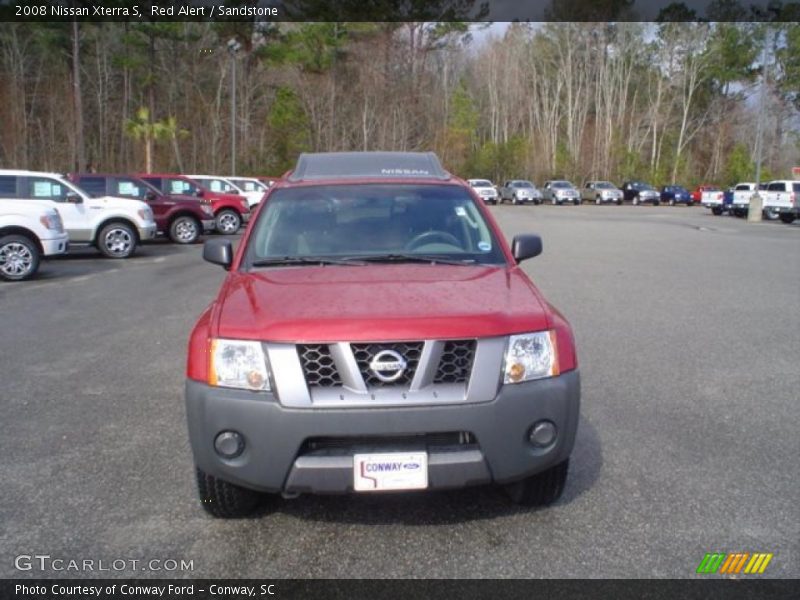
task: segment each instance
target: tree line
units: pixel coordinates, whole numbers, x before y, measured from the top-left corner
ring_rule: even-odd
[[[762,137],[764,178],[784,176],[800,161],[800,26],[796,23],[513,23],[503,27],[455,22],[351,23],[164,22],[160,23],[0,23],[0,164],[5,167],[56,170],[230,172],[232,135],[235,130],[237,172],[278,176],[293,165],[299,152],[354,150],[436,150],[449,170],[466,177],[586,180],[640,178],[657,184],[713,182],[725,185],[754,178],[757,138]],[[233,68],[236,72],[235,111],[231,110]],[[234,40],[240,50],[228,52]]]

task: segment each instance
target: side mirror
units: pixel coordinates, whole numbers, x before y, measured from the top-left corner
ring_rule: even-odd
[[[78,204],[82,204],[83,202],[83,197],[77,194],[68,194],[65,198],[65,202],[69,203]]]
[[[537,256],[542,253],[543,249],[542,241],[540,236],[533,234],[522,234],[514,237],[512,243],[512,253],[517,263],[519,263],[526,259]]]
[[[156,193],[152,191],[147,191],[145,195],[145,200],[149,202],[155,201],[158,197]]]
[[[208,262],[219,265],[229,271],[233,258],[233,251],[231,241],[222,239],[213,239],[205,242],[203,249],[203,258]]]
[[[204,197],[205,193],[204,190],[199,190],[196,192],[196,196],[200,198]]]

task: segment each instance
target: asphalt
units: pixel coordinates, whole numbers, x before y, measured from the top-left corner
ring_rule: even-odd
[[[187,336],[195,318],[214,296],[225,272],[201,260],[201,248],[152,243],[128,261],[109,261],[90,251],[45,263],[36,281],[0,284],[0,481],[0,577],[114,576],[167,577],[691,577],[706,552],[767,552],[775,554],[763,577],[800,577],[800,413],[799,224],[750,223],[730,217],[714,217],[698,207],[537,206],[492,208],[509,239],[518,232],[542,234],[545,254],[524,264],[541,291],[571,320],[577,340],[583,388],[581,422],[565,494],[553,507],[537,510],[515,508],[499,491],[488,487],[452,492],[387,496],[299,497],[248,519],[226,522],[206,516],[197,499],[182,396]],[[67,560],[94,560],[95,571],[17,570],[14,557],[36,554]],[[192,560],[192,571],[95,570],[119,560]]]

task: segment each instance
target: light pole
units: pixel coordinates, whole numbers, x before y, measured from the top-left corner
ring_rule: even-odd
[[[762,63],[763,75],[759,97],[755,154],[756,152],[756,165],[755,188],[754,192],[751,196],[748,208],[747,220],[753,222],[757,222],[762,220],[763,205],[763,200],[760,194],[763,136],[763,129],[764,97],[768,74],[767,53],[770,31],[768,27],[764,35],[764,45],[762,51]]]
[[[231,87],[231,175],[236,176],[236,56],[242,46],[235,38],[231,38],[226,45],[231,56],[231,66],[232,70]]]

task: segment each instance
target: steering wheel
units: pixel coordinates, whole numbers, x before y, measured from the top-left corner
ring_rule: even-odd
[[[412,251],[421,246],[434,241],[434,240],[438,240],[462,250],[462,246],[458,239],[453,235],[444,231],[429,231],[417,235],[406,244],[405,249],[409,251]]]

